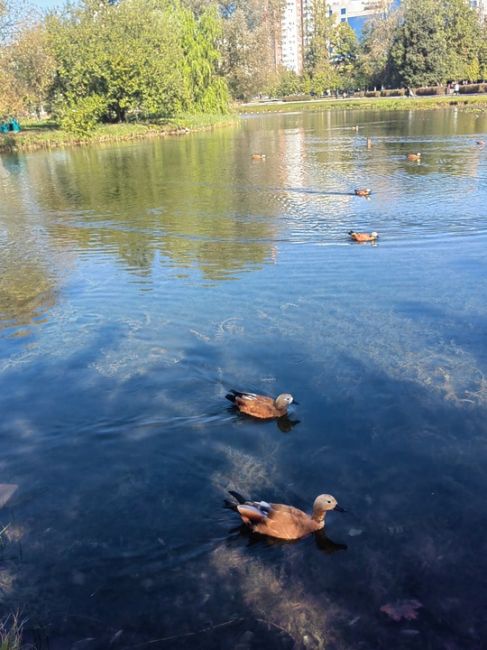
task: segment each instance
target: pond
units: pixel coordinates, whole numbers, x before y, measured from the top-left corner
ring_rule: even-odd
[[[487,113],[448,110],[425,112],[323,112],[245,117],[240,126],[169,139],[0,157],[0,535],[0,616],[19,610],[26,620],[25,638],[40,650],[86,650],[144,648],[280,648],[481,650],[487,634],[485,613],[487,445],[487,149],[475,143],[487,129]],[[317,494],[332,493],[348,513],[328,513],[325,537],[282,543],[249,536],[223,502],[230,488],[252,498],[291,504],[309,511]],[[236,413],[224,396],[231,387],[274,395],[290,391],[300,403],[291,407],[291,422],[254,421]],[[376,245],[352,243],[347,231],[379,231]],[[352,195],[359,186],[372,188],[370,199]],[[423,153],[421,163],[406,160],[410,151]],[[253,152],[264,152],[267,160],[250,160]]]

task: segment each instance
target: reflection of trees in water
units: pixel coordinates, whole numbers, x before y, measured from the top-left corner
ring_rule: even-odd
[[[0,327],[30,324],[46,310],[55,304],[57,289],[56,271],[53,258],[43,234],[43,229],[37,214],[31,215],[32,210],[28,193],[30,184],[25,188],[19,187],[15,182],[16,173],[22,175],[23,171],[17,160],[17,156],[10,156],[7,164],[2,167],[6,177],[2,177],[2,210],[3,214],[0,231]]]
[[[45,208],[62,213],[48,230],[54,241],[60,246],[76,244],[80,248],[101,248],[114,252],[135,270],[149,272],[157,250],[179,266],[188,267],[197,265],[206,277],[216,279],[248,266],[263,264],[271,255],[270,241],[276,236],[273,225],[262,218],[262,197],[255,193],[237,191],[239,186],[245,179],[250,162],[247,152],[235,146],[233,130],[198,137],[114,148],[91,148],[70,152],[68,156],[52,156],[32,165],[32,175],[37,177],[38,199]]]

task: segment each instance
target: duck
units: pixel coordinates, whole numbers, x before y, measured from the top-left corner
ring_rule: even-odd
[[[480,146],[484,146],[485,145],[485,141],[483,140],[480,140],[476,141],[476,144]]]
[[[379,237],[378,233],[374,231],[370,233],[359,233],[352,231],[347,232],[353,241],[360,242],[372,242],[376,241]]]
[[[365,197],[366,197],[370,196],[371,192],[372,191],[368,188],[358,188],[354,190],[354,194],[358,196]]]
[[[266,154],[262,153],[252,153],[251,155],[251,159],[254,160],[260,160],[264,161],[266,158]]]
[[[372,140],[369,136],[367,139],[367,148],[370,149],[372,148]]]
[[[407,159],[411,161],[420,161],[421,159],[421,153],[419,152],[417,153],[408,153],[407,155]]]
[[[237,492],[230,490],[229,492],[237,502],[226,500],[225,505],[239,514],[244,524],[249,527],[252,532],[283,540],[296,540],[323,529],[325,525],[325,518],[328,511],[334,510],[338,512],[346,512],[338,504],[336,499],[330,494],[320,494],[314,501],[312,514],[310,515],[299,509],[290,505],[269,503],[265,501],[255,501],[247,500]]]
[[[257,394],[237,391],[232,389],[225,397],[235,405],[241,413],[260,419],[267,419],[280,418],[287,415],[288,408],[293,402],[297,404],[292,395],[288,393],[284,393],[279,395],[275,398]]]

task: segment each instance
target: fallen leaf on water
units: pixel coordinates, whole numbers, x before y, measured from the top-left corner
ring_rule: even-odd
[[[0,484],[0,508],[6,505],[16,490],[18,486],[15,484]]]
[[[408,620],[412,620],[416,619],[418,615],[417,610],[423,606],[421,602],[412,598],[411,600],[405,600],[397,601],[394,603],[389,603],[380,607],[380,611],[384,612],[391,618],[396,621],[399,621],[403,619]]]

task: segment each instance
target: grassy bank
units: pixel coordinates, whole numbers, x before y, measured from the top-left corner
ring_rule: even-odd
[[[419,110],[440,109],[454,107],[469,110],[487,110],[487,93],[486,95],[464,96],[440,96],[407,98],[403,97],[391,98],[363,98],[314,100],[298,102],[281,102],[243,104],[239,106],[240,114],[276,112],[312,111],[333,110],[355,110],[359,109],[366,110]]]
[[[89,136],[81,136],[60,129],[56,123],[51,121],[21,121],[22,131],[17,134],[0,134],[0,153],[8,153],[79,145],[114,142],[153,137],[160,137],[180,135],[195,131],[206,130],[236,123],[240,120],[236,114],[229,115],[185,115],[156,123],[131,123],[107,124],[99,125]]]

